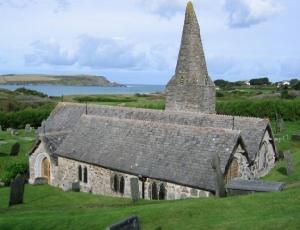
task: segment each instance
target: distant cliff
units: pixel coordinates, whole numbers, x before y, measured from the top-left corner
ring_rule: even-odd
[[[29,74],[10,74],[6,75],[0,75],[0,84],[11,84],[24,85],[31,84],[35,85],[40,84],[60,85],[69,86],[88,86],[111,87],[125,87],[125,85],[114,82],[111,82],[102,76],[86,75],[49,75]]]

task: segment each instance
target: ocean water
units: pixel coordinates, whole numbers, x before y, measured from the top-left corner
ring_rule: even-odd
[[[44,93],[50,96],[73,95],[86,94],[134,94],[138,93],[145,94],[151,93],[162,92],[166,89],[164,85],[127,85],[127,87],[108,87],[86,86],[71,86],[49,85],[0,85],[0,87],[5,89],[14,90],[21,87],[25,87],[25,88],[39,91]]]

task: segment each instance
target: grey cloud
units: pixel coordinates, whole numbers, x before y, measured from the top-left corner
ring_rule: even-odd
[[[168,56],[164,51],[162,46],[160,45],[153,46],[148,49],[145,49],[134,42],[128,41],[125,39],[97,38],[86,35],[81,35],[78,39],[78,46],[72,51],[64,49],[58,42],[52,41],[37,41],[31,44],[33,52],[24,56],[26,65],[41,65],[45,64],[50,65],[60,65],[64,66],[77,65],[83,67],[89,67],[95,69],[127,69],[136,70],[155,69],[160,70],[168,67],[168,64],[166,60]]]
[[[282,8],[280,5],[272,0],[225,0],[224,8],[228,14],[228,25],[232,28],[245,28],[253,26],[261,23],[267,20],[272,16],[280,12]]]

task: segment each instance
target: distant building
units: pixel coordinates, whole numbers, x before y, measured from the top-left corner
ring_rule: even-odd
[[[215,114],[215,86],[208,75],[200,35],[199,25],[191,2],[187,4],[182,40],[175,74],[167,85],[166,94],[166,111],[103,106],[74,103],[59,103],[49,117],[38,131],[39,140],[35,148],[30,155],[30,183],[37,183],[41,178],[46,178],[49,184],[68,190],[75,187],[81,191],[98,194],[122,197],[130,197],[131,192],[130,179],[136,177],[139,181],[139,187],[140,197],[147,199],[178,199],[192,197],[207,197],[215,194],[217,189],[215,181],[216,175],[211,163],[217,155],[220,159],[220,170],[226,183],[236,178],[249,180],[265,176],[275,164],[276,150],[270,122],[266,119],[219,115]]]

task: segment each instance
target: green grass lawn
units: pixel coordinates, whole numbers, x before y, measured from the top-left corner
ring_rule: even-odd
[[[9,169],[12,165],[19,164],[28,164],[28,152],[32,147],[32,146],[35,141],[35,135],[34,131],[27,133],[23,130],[18,130],[19,134],[14,136],[13,136],[8,132],[4,131],[0,132],[0,180],[6,176],[8,172],[8,167]],[[20,151],[18,155],[13,157],[9,156],[11,149],[12,145],[16,143],[17,142],[21,143],[20,144]]]
[[[82,193],[68,192],[63,192],[59,189],[48,186],[26,186],[25,199],[24,204],[9,208],[7,206],[8,188],[0,189],[0,229],[105,229],[107,226],[131,215],[137,215],[141,218],[142,229],[300,229],[300,188],[289,189],[280,193],[269,193],[219,199],[215,198],[190,199],[186,200],[170,201],[142,201],[135,205],[128,199],[113,198]]]

